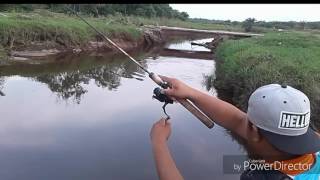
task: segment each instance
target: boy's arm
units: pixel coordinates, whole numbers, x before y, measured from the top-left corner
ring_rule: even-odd
[[[212,96],[202,92],[195,89],[193,89],[194,91],[189,98],[192,102],[208,116],[218,124],[223,127],[237,134],[243,138],[246,138],[246,113],[243,112],[236,107],[229,103],[219,99],[219,98]]]
[[[163,76],[160,76],[163,80],[170,83],[172,88],[164,90],[166,94],[174,99],[175,98],[185,98],[189,99],[201,110],[219,125],[233,132],[246,139],[246,114],[234,106],[229,103],[207,94],[191,87],[176,79]]]
[[[152,147],[158,175],[160,180],[183,180],[183,178],[176,166],[174,161],[171,155],[166,142],[170,135],[171,130],[170,127],[170,123],[163,119],[161,119],[161,120],[154,124],[153,129],[152,127],[151,133]]]
[[[160,180],[183,180],[183,178],[176,166],[174,160],[173,160],[167,145],[166,142],[156,142],[151,146],[153,146],[153,150],[154,156],[155,161],[158,175]]]

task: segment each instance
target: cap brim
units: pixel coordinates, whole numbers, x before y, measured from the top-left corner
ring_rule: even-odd
[[[320,151],[320,136],[316,134],[314,130],[313,130],[309,127],[306,133],[302,135],[298,136],[286,136],[277,134],[264,130],[260,128],[259,129],[262,135],[266,138],[268,142],[278,149],[282,151],[290,154],[299,155],[311,153],[314,153]]]

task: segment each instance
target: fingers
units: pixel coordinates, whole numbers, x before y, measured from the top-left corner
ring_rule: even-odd
[[[166,82],[171,83],[173,79],[166,76],[159,75],[159,76],[162,80]]]
[[[166,125],[166,119],[162,117],[160,121],[161,125],[164,126]]]
[[[167,89],[163,89],[163,91],[166,95],[171,96],[175,95],[174,94],[174,90],[172,89],[168,89],[170,88]]]
[[[164,76],[159,75],[159,76],[163,81],[168,83],[170,86],[171,88],[171,86],[175,86],[175,83],[176,85],[178,81],[177,80],[177,79]]]
[[[171,124],[171,122],[167,120],[166,121],[166,126],[170,126]]]
[[[175,79],[174,78],[170,78],[165,76],[159,75],[159,76],[163,81],[167,82],[172,85],[174,83]],[[163,90],[165,94],[170,96],[174,95],[174,88],[166,88],[168,89],[163,89]]]
[[[153,124],[155,125],[159,125],[164,126],[165,124],[165,118],[162,117],[162,118],[155,123]]]
[[[170,123],[171,122],[167,121],[167,119],[162,117],[159,121],[154,124],[162,126],[170,125]]]

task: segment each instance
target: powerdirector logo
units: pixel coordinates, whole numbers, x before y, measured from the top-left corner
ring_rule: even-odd
[[[277,171],[298,171],[308,173],[308,170],[310,170],[312,166],[312,164],[300,163],[287,163],[280,161],[268,162],[262,159],[248,159],[248,157],[244,155],[227,155],[223,156],[223,173],[228,174],[240,174],[247,170],[252,171],[270,171],[270,173]],[[314,172],[309,172],[310,174]]]

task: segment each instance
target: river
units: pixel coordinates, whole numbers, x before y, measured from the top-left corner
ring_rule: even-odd
[[[53,62],[24,64],[0,69],[0,89],[6,96],[0,96],[0,176],[2,180],[68,180],[72,179],[83,180],[129,179],[140,180],[157,179],[151,148],[149,133],[153,123],[164,115],[161,108],[162,104],[156,100],[151,98],[153,89],[157,86],[143,72],[125,57],[121,55],[88,54],[64,56]],[[223,174],[222,159],[224,155],[244,153],[240,146],[227,134],[225,130],[217,125],[210,130],[178,104],[167,105],[167,112],[172,118],[172,133],[168,143],[178,167],[185,178],[190,180],[195,179],[209,180],[214,179],[238,179],[239,175]],[[153,52],[149,53],[134,51],[133,56],[142,60],[140,62],[151,71],[160,74],[177,78],[196,88],[206,91],[213,95],[217,95],[214,88],[206,89],[206,77],[214,73],[215,61],[210,60],[165,56]],[[190,41],[167,44],[166,48],[171,49],[205,51],[202,47],[190,47]]]

